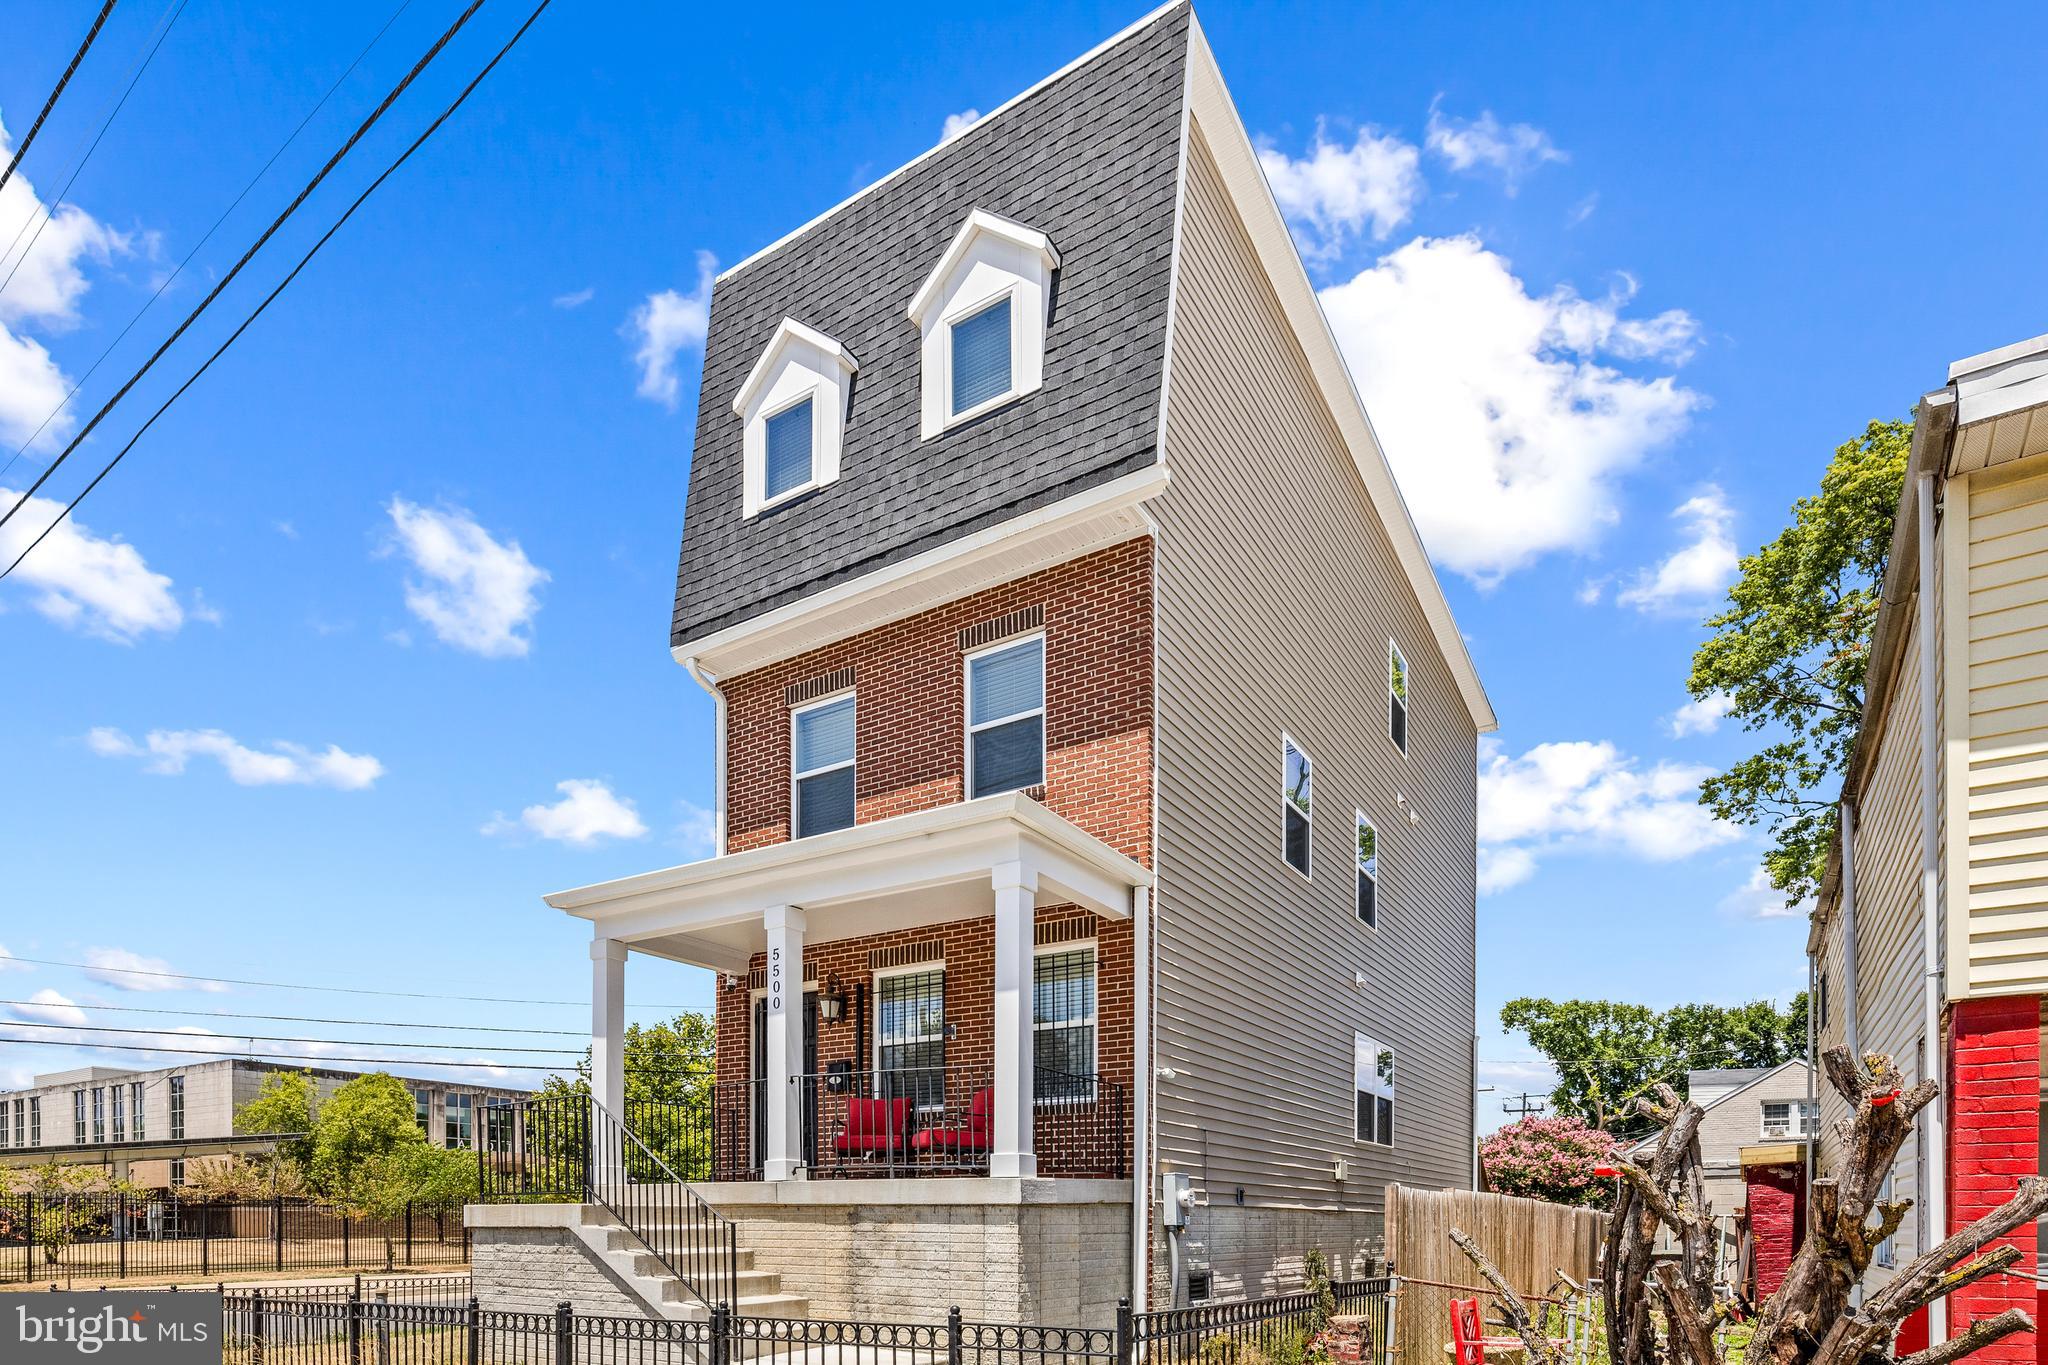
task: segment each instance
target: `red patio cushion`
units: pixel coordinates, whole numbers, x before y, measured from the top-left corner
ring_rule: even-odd
[[[835,1146],[840,1152],[902,1150],[905,1144],[904,1137],[911,1101],[905,1097],[885,1100],[854,1098],[847,1101],[845,1118],[840,1132],[835,1140]]]

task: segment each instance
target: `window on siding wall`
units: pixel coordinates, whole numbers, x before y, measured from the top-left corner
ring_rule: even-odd
[[[1408,748],[1408,675],[1404,655],[1390,638],[1388,646],[1389,724],[1390,739],[1405,754]]]
[[[1012,300],[1007,294],[994,303],[951,324],[951,412],[955,417],[1009,393],[1012,387]]]
[[[1378,868],[1376,831],[1371,821],[1361,812],[1356,812],[1356,845],[1355,852],[1357,877],[1356,910],[1358,919],[1369,927],[1377,927],[1377,876]]]
[[[969,798],[1038,786],[1044,781],[1045,641],[1040,635],[967,657],[968,745]]]
[[[774,500],[813,481],[813,443],[814,405],[813,398],[808,397],[765,419],[764,500]]]
[[[945,1034],[944,973],[942,967],[887,975],[877,981],[878,1022],[877,1035],[877,1096],[881,1098],[912,1097],[919,1108],[939,1108],[944,1097]]]
[[[1304,876],[1309,876],[1311,869],[1312,797],[1312,760],[1291,738],[1283,734],[1283,784],[1281,798],[1283,833],[1283,857],[1288,864]]]
[[[855,697],[850,694],[797,709],[792,714],[792,742],[795,813],[795,837],[801,838],[845,828],[855,823]]]
[[[1355,1138],[1359,1141],[1391,1146],[1394,1140],[1395,1061],[1393,1050],[1362,1034],[1355,1034]]]
[[[1095,949],[1091,946],[1038,953],[1034,965],[1034,1090],[1041,1102],[1092,1098],[1096,1060],[1097,1018],[1097,962]]]

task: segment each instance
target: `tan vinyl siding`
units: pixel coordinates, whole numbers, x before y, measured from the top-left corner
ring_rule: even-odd
[[[1191,132],[1171,355],[1166,453],[1174,482],[1158,501],[1159,901],[1156,1062],[1183,1074],[1158,1086],[1158,1154],[1162,1167],[1190,1172],[1213,1207],[1276,1205],[1379,1211],[1385,1181],[1468,1188],[1472,1137],[1476,736],[1474,724],[1204,144]],[[1353,1141],[1353,1032],[1396,1050],[1396,1142],[1392,1149]],[[1311,880],[1283,862],[1280,795],[1283,729],[1315,762]],[[1379,928],[1369,931],[1354,916],[1354,809],[1373,820],[1380,845]],[[1386,670],[1390,635],[1407,656],[1410,748],[1405,756],[1388,739]],[[1332,1160],[1348,1162],[1347,1180],[1334,1180]]]
[[[1950,736],[1964,749],[1956,780],[1968,784],[1967,836],[1968,920],[1954,950],[1966,956],[1959,979],[1950,983],[1951,996],[2040,992],[2048,987],[2048,552],[2048,461],[2035,459],[1951,482],[1950,504],[1968,504],[1967,637],[1955,645],[1969,672],[1967,715],[1956,719],[1964,734]]]

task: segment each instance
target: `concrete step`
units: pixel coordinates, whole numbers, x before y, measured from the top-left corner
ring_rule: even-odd
[[[726,1264],[722,1250],[686,1246],[677,1248],[676,1253],[679,1264],[699,1264],[722,1267]],[[608,1229],[606,1245],[612,1249],[636,1250],[654,1244],[613,1223]],[[744,1270],[754,1266],[754,1252],[748,1248],[738,1248],[735,1253],[737,1268]],[[659,1234],[650,1231],[649,1236],[659,1241]]]
[[[808,1314],[808,1298],[791,1292],[740,1297],[734,1310],[744,1316],[774,1318],[804,1319]]]
[[[778,1293],[781,1287],[779,1273],[761,1270],[741,1270],[737,1277],[737,1292],[741,1295]],[[658,1258],[650,1254],[640,1253],[632,1256],[632,1274],[672,1282],[683,1296],[689,1295],[681,1280],[671,1275]],[[727,1281],[722,1272],[717,1274],[691,1275],[685,1277],[709,1297],[720,1298],[727,1289]]]

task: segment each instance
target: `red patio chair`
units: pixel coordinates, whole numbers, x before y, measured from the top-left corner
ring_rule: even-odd
[[[1484,1365],[1487,1349],[1523,1353],[1528,1349],[1519,1336],[1486,1336],[1477,1298],[1452,1299],[1449,1304],[1453,1340],[1446,1349],[1454,1357],[1455,1365]],[[1561,1349],[1571,1344],[1562,1338],[1547,1338],[1554,1347]]]
[[[928,1126],[911,1136],[912,1152],[986,1152],[991,1146],[993,1087],[983,1087],[975,1091],[971,1097],[964,1125]]]
[[[905,1131],[911,1106],[909,1097],[889,1099],[853,1098],[847,1100],[845,1117],[835,1141],[835,1148],[841,1155],[871,1156],[876,1154],[893,1155],[906,1151]]]

